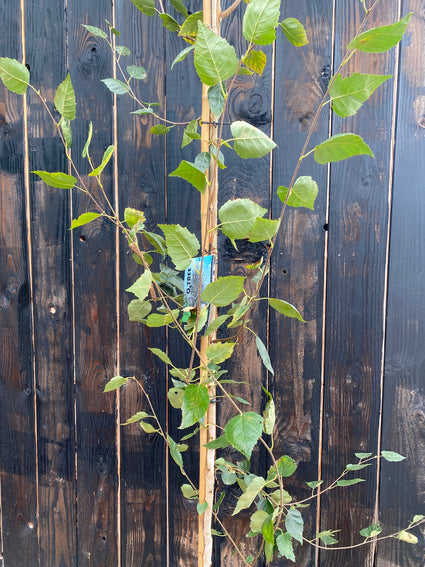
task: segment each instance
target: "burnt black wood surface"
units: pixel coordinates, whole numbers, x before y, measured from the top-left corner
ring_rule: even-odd
[[[98,221],[69,232],[71,219],[94,207],[83,193],[49,189],[31,170],[68,171],[59,137],[38,98],[30,91],[26,99],[0,87],[0,567],[197,567],[197,504],[182,497],[180,472],[157,436],[143,434],[136,425],[119,426],[138,410],[150,411],[133,383],[116,393],[102,394],[105,383],[115,374],[140,377],[164,428],[175,433],[180,413],[168,405],[166,394],[170,381],[164,364],[150,354],[149,347],[165,349],[178,367],[188,367],[188,348],[174,335],[127,321],[128,288],[141,273],[120,233],[110,223]],[[304,511],[306,538],[329,528],[341,529],[340,544],[359,543],[358,530],[380,519],[386,534],[406,525],[415,514],[425,514],[425,432],[423,267],[425,262],[424,232],[425,14],[422,0],[382,0],[368,27],[390,23],[412,10],[412,21],[399,53],[355,57],[343,72],[394,73],[353,119],[340,120],[325,107],[311,139],[310,149],[332,133],[353,131],[364,136],[377,158],[361,157],[327,167],[305,158],[298,175],[311,175],[320,186],[315,211],[288,208],[272,258],[270,274],[261,293],[292,302],[303,314],[306,324],[282,317],[261,301],[251,315],[252,325],[269,348],[275,376],[264,371],[252,336],[246,335],[230,368],[233,378],[250,383],[241,394],[256,412],[264,409],[263,385],[275,395],[278,407],[275,453],[292,455],[298,465],[297,473],[284,484],[296,498],[308,497],[305,481],[336,478],[357,451],[396,450],[407,457],[406,463],[375,466],[366,472],[367,483],[327,495]],[[192,160],[200,149],[197,140],[181,151],[183,125],[176,125],[166,137],[149,134],[156,118],[134,116],[135,103],[125,96],[114,97],[100,79],[121,75],[105,42],[84,30],[82,22],[106,29],[105,17],[122,32],[115,43],[128,46],[132,54],[119,63],[142,65],[149,76],[134,89],[141,100],[161,103],[156,112],[175,123],[201,116],[201,97],[192,54],[171,69],[174,58],[187,44],[163,28],[159,19],[143,16],[129,0],[4,1],[0,8],[0,55],[24,60],[31,67],[31,83],[41,90],[54,117],[53,94],[69,70],[77,96],[77,118],[73,123],[73,158],[85,180],[89,167],[80,154],[93,121],[92,161],[98,165],[107,146],[118,142],[118,151],[101,176],[106,195],[123,217],[125,206],[144,210],[149,230],[164,221],[184,225],[200,236],[199,193],[181,179],[166,177],[184,159]],[[227,169],[220,173],[219,207],[229,198],[248,197],[279,215],[278,185],[288,185],[318,103],[363,13],[358,0],[319,2],[289,0],[282,4],[282,17],[296,17],[305,23],[311,43],[294,49],[279,30],[275,51],[265,45],[268,62],[262,77],[238,77],[228,103],[228,120],[246,120],[274,137],[278,147],[270,157],[246,161],[224,148]],[[417,547],[393,540],[350,551],[319,551],[308,545],[296,546],[297,564],[303,567],[420,567],[425,563],[423,531]],[[238,251],[222,236],[219,240],[219,273],[251,274],[246,266],[267,253],[266,246],[238,243]],[[231,490],[220,516],[247,555],[257,542],[245,538],[250,516],[232,517],[234,495]],[[216,540],[213,566],[238,567],[240,563],[225,540]],[[222,26],[240,55],[241,7]],[[184,457],[189,475],[198,479],[199,442],[194,436]],[[253,467],[264,476],[270,464],[262,451],[254,452]],[[220,423],[232,416],[230,407],[219,407]],[[199,0],[185,1],[192,14],[201,8]],[[287,567],[289,560],[277,559],[272,567]],[[180,20],[169,0],[165,10]],[[176,442],[187,432],[177,430]]]

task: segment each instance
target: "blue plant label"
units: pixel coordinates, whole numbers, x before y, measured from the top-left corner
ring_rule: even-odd
[[[203,264],[202,261],[202,257],[193,258],[191,265],[185,270],[184,277],[184,308],[194,308],[198,305],[199,295],[205,289],[207,285],[213,281],[215,269],[215,257],[212,255],[207,255],[203,257]],[[183,314],[183,321],[187,321],[190,315],[189,309]],[[202,275],[201,272],[201,263],[202,265]],[[204,307],[205,305],[200,304]]]

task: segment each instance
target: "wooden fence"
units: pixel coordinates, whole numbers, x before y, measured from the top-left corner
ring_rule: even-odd
[[[147,351],[148,346],[166,347],[166,333],[127,322],[128,287],[139,274],[120,235],[106,221],[69,231],[70,221],[91,206],[83,195],[47,188],[31,170],[67,171],[67,165],[58,137],[37,97],[29,91],[26,101],[0,87],[0,460],[1,482],[0,566],[8,567],[158,567],[196,566],[197,519],[196,504],[181,497],[181,476],[158,437],[142,434],[135,425],[123,428],[119,424],[144,406],[138,391],[129,385],[119,394],[102,394],[103,386],[116,373],[141,377],[165,428],[178,425],[177,411],[167,406],[165,367]],[[360,157],[326,167],[304,159],[302,173],[312,175],[321,187],[315,210],[288,210],[273,257],[268,284],[270,295],[290,301],[302,311],[306,325],[274,315],[261,302],[255,314],[261,337],[268,345],[276,376],[266,376],[251,336],[245,336],[231,369],[235,378],[248,382],[244,394],[257,412],[263,410],[262,384],[276,395],[278,406],[276,452],[289,454],[300,464],[296,476],[288,480],[288,489],[299,497],[307,495],[305,481],[336,478],[357,451],[397,450],[408,458],[404,463],[368,468],[366,483],[333,493],[305,511],[306,533],[337,528],[343,545],[361,541],[358,531],[379,517],[387,534],[408,523],[414,514],[425,514],[425,221],[425,13],[423,0],[381,0],[369,24],[373,26],[393,22],[410,11],[414,13],[400,52],[355,57],[349,69],[393,75],[355,118],[342,120],[323,111],[311,143],[322,141],[332,132],[356,131],[370,144],[377,158]],[[79,170],[88,173],[81,152],[91,119],[94,125],[92,156],[97,163],[106,147],[118,140],[117,161],[106,170],[104,189],[122,212],[127,205],[144,210],[151,229],[164,220],[200,231],[198,195],[184,181],[166,176],[181,160],[181,129],[176,128],[166,137],[149,135],[150,119],[131,116],[134,104],[124,96],[115,101],[100,79],[113,76],[112,56],[105,42],[90,35],[80,24],[103,26],[106,17],[122,32],[118,42],[131,48],[131,62],[146,67],[149,79],[138,88],[141,99],[161,102],[160,112],[172,121],[187,121],[201,114],[198,83],[189,60],[170,67],[183,42],[163,29],[158,18],[146,18],[127,0],[3,0],[0,7],[0,55],[24,60],[31,68],[32,83],[50,100],[69,69],[78,99],[78,119],[73,125],[73,156]],[[262,77],[241,77],[228,105],[232,119],[245,120],[273,135],[278,145],[272,156],[243,162],[229,151],[221,178],[220,203],[232,197],[249,197],[278,213],[277,185],[287,185],[321,95],[359,21],[363,8],[358,0],[285,0],[281,12],[305,22],[311,44],[296,50],[280,34],[275,49],[266,48],[269,63]],[[422,567],[425,563],[425,544],[422,532],[418,547],[392,540],[347,551],[318,551],[308,545],[297,548],[297,565],[305,567]],[[220,239],[219,271],[247,274],[246,265],[264,254],[263,245],[233,247]],[[230,500],[222,516],[247,554],[254,542],[245,538],[249,520],[235,521]],[[214,553],[214,566],[239,566],[230,546],[218,538]],[[240,53],[240,12],[236,12],[222,26]],[[172,359],[186,367],[184,346],[175,338],[167,344]],[[197,448],[195,440],[184,457],[191,475],[197,476]],[[262,475],[269,464],[260,452],[253,457]],[[200,9],[200,0],[186,1],[192,13]],[[191,160],[196,150],[192,145],[182,151]],[[220,408],[220,419],[229,415],[230,408]],[[281,558],[273,566],[293,564]]]

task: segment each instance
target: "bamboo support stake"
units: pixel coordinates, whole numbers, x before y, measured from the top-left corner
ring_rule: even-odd
[[[212,567],[212,537],[211,533],[213,500],[214,494],[214,468],[215,452],[204,447],[207,442],[215,439],[216,407],[215,403],[210,403],[205,419],[205,427],[201,427],[200,434],[199,494],[199,502],[208,504],[207,510],[199,516],[198,531],[198,567]],[[208,176],[209,182],[205,191],[201,196],[201,240],[203,248],[203,254],[213,254],[217,259],[217,240],[216,231],[209,232],[217,225],[217,196],[218,184],[217,167],[213,174]],[[208,100],[208,87],[203,84],[202,91],[201,139],[201,151],[209,152],[209,141],[215,138],[217,134],[216,129],[212,123]],[[219,9],[220,0],[203,0],[203,23],[215,32],[220,33],[217,24],[217,13]],[[202,358],[206,360],[206,350],[213,336],[201,338],[200,350]],[[201,370],[201,383],[207,378],[207,373]],[[215,398],[215,391],[211,386],[210,391],[210,399]],[[210,310],[215,308],[211,305]]]

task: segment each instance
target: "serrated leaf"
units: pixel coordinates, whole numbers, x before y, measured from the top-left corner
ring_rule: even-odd
[[[125,290],[131,293],[133,293],[141,302],[148,296],[149,292],[152,282],[152,272],[149,270],[145,270],[145,272],[138,278],[134,284]]]
[[[263,51],[259,50],[253,50],[248,53],[248,55],[243,58],[244,65],[257,74],[261,76],[263,72],[267,62],[267,56]]]
[[[202,302],[211,303],[218,307],[222,307],[228,305],[237,299],[243,290],[243,285],[245,280],[245,276],[224,276],[226,277],[221,277],[207,285],[201,295]]]
[[[381,451],[381,455],[386,461],[391,462],[400,462],[406,459],[407,458],[395,452],[389,451]]]
[[[134,228],[135,226],[138,228],[143,228],[143,223],[146,221],[144,212],[130,207],[126,207],[124,211],[124,220],[129,227],[130,228]]]
[[[263,217],[267,210],[249,199],[237,199],[227,201],[219,210],[218,214],[221,224],[221,231],[232,240],[247,238],[254,227],[257,217]]]
[[[185,389],[183,396],[182,411],[183,416],[181,425],[178,427],[182,429],[189,427],[203,418],[209,406],[210,400],[208,389],[204,384],[189,384]]]
[[[198,26],[198,31],[195,44],[194,63],[197,73],[201,80],[205,85],[212,86],[222,82],[235,74],[238,68],[239,62],[234,47],[229,44],[225,39],[220,37],[212,31],[207,28],[203,23],[199,21]]]
[[[328,531],[319,532],[321,533],[317,534],[316,539],[319,538],[324,545],[334,545],[338,543],[338,541],[333,535],[335,532],[331,530],[326,530]]]
[[[296,561],[293,549],[292,541],[292,537],[289,533],[285,533],[281,532],[276,537],[276,544],[280,555],[288,559],[293,562]]]
[[[153,313],[148,316],[144,322],[147,327],[153,327],[155,328],[164,326],[169,325],[173,322],[173,316],[168,313],[164,314],[158,313]],[[178,317],[179,310],[173,310],[174,318]]]
[[[164,233],[168,252],[173,262],[178,270],[185,270],[191,264],[192,260],[198,253],[200,246],[197,237],[186,228],[179,225],[168,225],[160,224],[159,227]]]
[[[120,56],[129,56],[131,53],[129,49],[125,46],[117,45],[115,48],[115,50],[118,54]]]
[[[226,91],[224,83],[216,83],[218,84],[209,87],[208,92],[208,101],[210,109],[217,119],[220,117],[223,111],[225,102],[225,95]]]
[[[170,31],[175,32],[179,32],[180,30],[180,25],[173,17],[168,14],[162,12],[159,16],[162,21],[163,26]]]
[[[170,452],[170,454],[173,459],[179,467],[183,467],[183,459],[181,453],[179,452],[177,443],[172,439],[168,433],[167,434],[167,439],[168,445]]]
[[[188,499],[197,499],[199,494],[198,490],[194,489],[190,484],[184,484],[181,486],[181,490],[184,497]]]
[[[375,523],[359,531],[360,535],[366,538],[374,537],[378,535],[382,532],[382,529],[379,523]]]
[[[416,515],[413,517],[412,524],[419,522],[421,522],[425,517],[424,515]]]
[[[167,397],[169,401],[171,406],[176,409],[181,409],[183,404],[183,401],[184,389],[182,388],[173,387],[175,388],[170,388],[167,393]]]
[[[181,147],[182,148],[188,145],[192,142],[194,138],[192,136],[193,134],[197,134],[198,126],[198,121],[199,120],[195,119],[190,122],[189,123],[184,130],[183,135]]]
[[[24,94],[28,88],[30,77],[29,71],[25,65],[14,59],[4,57],[0,57],[0,78],[8,90],[17,94]]]
[[[138,412],[126,420],[125,425],[135,423],[145,418],[150,417],[146,412],[143,411],[139,412]]]
[[[80,215],[77,219],[73,219],[71,225],[70,229],[73,229],[87,224],[91,222],[97,218],[101,216],[100,214],[91,212],[87,212]]]
[[[418,543],[418,538],[413,534],[407,531],[403,530],[395,537],[398,539],[407,543],[415,545]]]
[[[235,509],[232,514],[232,516],[236,515],[242,510],[250,507],[253,502],[262,489],[265,485],[265,479],[260,476],[256,476],[250,483],[247,488],[245,492],[240,496],[237,502]]]
[[[155,252],[156,252],[165,256],[166,250],[166,245],[165,240],[161,235],[157,234],[145,230],[144,229],[143,234],[147,241],[155,248]],[[169,275],[173,275],[175,274],[171,274]]]
[[[268,154],[276,147],[276,143],[269,138],[266,134],[254,126],[244,121],[237,121],[232,123],[231,128],[232,135],[234,139],[234,149],[239,156],[244,159],[251,158],[260,158]]]
[[[198,23],[203,20],[203,12],[199,11],[189,15],[185,20],[181,26],[180,31],[178,35],[184,38],[188,42],[192,44],[195,42],[197,36],[198,28]]]
[[[114,391],[118,389],[125,384],[126,384],[129,379],[128,377],[116,376],[115,375],[105,386],[103,392],[109,392]]]
[[[150,133],[156,135],[164,135],[168,133],[171,129],[172,128],[161,124],[159,124],[152,126],[152,128],[150,129]]]
[[[116,148],[116,145],[110,145],[105,151],[100,165],[91,172],[89,174],[90,177],[98,176],[102,173],[106,166],[109,162]]]
[[[111,92],[118,95],[126,94],[129,92],[129,88],[127,84],[123,82],[118,79],[112,78],[105,78],[107,79],[102,79],[102,81]]]
[[[279,220],[274,220],[265,218],[257,217],[254,224],[249,236],[249,242],[253,243],[267,241],[271,241],[274,236],[277,232],[279,228],[280,222]]]
[[[345,487],[351,486],[362,482],[365,482],[365,479],[356,478],[354,479],[346,479],[338,480],[336,484],[336,486]]]
[[[356,37],[348,44],[347,49],[358,49],[361,51],[371,53],[379,53],[387,51],[399,43],[403,36],[409,23],[412,13],[410,13],[404,18],[396,23],[371,29],[362,33]]]
[[[76,113],[76,102],[75,95],[71,80],[69,73],[65,79],[57,88],[54,98],[54,103],[56,108],[61,115],[67,119],[71,121],[75,119]]]
[[[337,162],[354,156],[363,155],[375,156],[369,146],[365,143],[361,137],[355,134],[349,133],[346,134],[339,134],[335,135],[318,145],[314,150],[314,159],[320,164],[325,164],[333,162]]]
[[[77,179],[71,175],[66,174],[61,172],[54,172],[50,173],[45,171],[31,171],[40,177],[47,185],[55,188],[66,189],[71,189],[77,184]]]
[[[225,425],[224,432],[226,440],[238,451],[242,453],[247,459],[250,459],[253,449],[262,433],[263,427],[263,420],[262,416],[254,412],[245,412],[234,417]]]
[[[339,116],[344,117],[355,115],[358,110],[380,85],[393,76],[391,75],[379,75],[355,73],[343,79],[339,73],[335,78],[330,90],[330,97],[332,101],[332,108]]]
[[[243,19],[243,34],[248,42],[260,45],[272,44],[276,37],[275,29],[278,24],[280,13],[281,0],[251,0],[246,9]]]
[[[206,511],[208,507],[208,503],[206,502],[205,502],[202,504],[201,505],[198,501],[197,507],[197,511],[199,515],[201,515]]]
[[[263,342],[258,335],[257,337],[256,335],[256,344],[258,352],[265,367],[274,375],[274,371],[271,362],[267,349]]]
[[[217,343],[213,343],[207,347],[206,352],[207,357],[209,363],[215,364],[219,364],[231,357],[236,343],[226,342],[219,342]]]
[[[261,530],[262,536],[263,534],[264,541],[272,545],[274,544],[274,531],[273,516],[270,514],[264,523]]]
[[[281,22],[281,26],[286,37],[294,46],[298,47],[307,45],[309,43],[306,31],[303,25],[300,21],[295,18],[287,18]]]
[[[154,15],[156,11],[155,8],[155,0],[131,0],[132,3],[141,11],[145,14],[145,15],[150,16]]]
[[[103,39],[107,39],[108,37],[107,33],[106,33],[102,30],[99,28],[95,26],[87,25],[82,24],[82,26],[88,30],[91,34],[97,37],[99,37]]]
[[[158,348],[148,347],[149,350],[162,361],[166,364],[171,365],[172,365],[172,363],[170,359],[166,353],[160,349]]]
[[[291,304],[283,300],[277,299],[269,298],[269,305],[280,313],[286,315],[284,316],[295,318],[303,322],[305,322],[301,315],[295,307]]]
[[[207,180],[205,173],[198,168],[194,163],[189,162],[185,160],[182,160],[179,165],[178,168],[169,174],[169,177],[177,177],[185,179],[187,181],[199,191],[202,193],[205,191]]]
[[[262,510],[258,510],[251,515],[250,524],[250,530],[254,533],[261,533],[263,523],[266,521],[269,516],[269,515],[266,511]]]
[[[143,322],[144,320],[150,313],[152,308],[150,302],[146,301],[141,301],[138,299],[134,299],[129,303],[128,308],[128,316],[130,321],[137,322]]]
[[[288,477],[292,475],[295,471],[297,469],[297,465],[295,461],[291,457],[284,455],[277,460],[277,465],[280,477]]]
[[[188,16],[187,8],[184,5],[182,1],[183,0],[170,0],[171,3],[176,10],[181,14],[186,17]]]
[[[314,206],[315,200],[318,194],[318,184],[309,176],[300,176],[295,182],[293,186],[287,202],[288,206],[297,207],[304,207],[314,211]],[[277,195],[284,204],[288,192],[288,188],[281,186],[277,190]]]
[[[213,450],[224,448],[228,447],[231,443],[226,439],[225,435],[222,435],[204,445],[207,448]]]
[[[303,519],[301,514],[298,509],[291,508],[288,512],[285,521],[285,526],[287,531],[291,536],[302,544],[303,542],[303,532],[304,524]]]
[[[222,315],[215,318],[205,331],[204,336],[208,336],[215,332],[229,317],[228,315]]]
[[[128,73],[130,77],[140,80],[142,80],[146,78],[147,74],[146,75],[146,71],[143,67],[139,66],[131,65],[127,67],[127,73]]]
[[[190,45],[181,51],[179,53],[172,62],[171,69],[172,70],[175,64],[184,60],[190,52],[194,49],[194,45]]]

